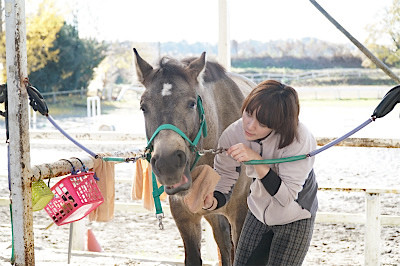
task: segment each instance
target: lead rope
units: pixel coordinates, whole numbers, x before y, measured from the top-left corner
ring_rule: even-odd
[[[305,159],[308,157],[311,157],[337,144],[345,139],[349,137],[363,128],[373,121],[377,118],[373,116],[352,130],[340,137],[323,146],[320,148],[310,152],[310,153],[304,155],[300,155],[282,158],[276,159],[256,160],[252,160],[245,162],[244,163],[244,164],[249,165],[270,164],[289,162]]]
[[[95,153],[89,149],[84,146],[73,138],[59,126],[49,114],[49,111],[46,103],[43,97],[39,91],[34,87],[31,84],[28,79],[29,78],[25,78],[25,81],[27,90],[29,97],[29,103],[33,109],[35,111],[39,111],[42,115],[46,117],[51,124],[61,133],[72,142],[77,146],[94,158],[98,158],[99,156]]]
[[[318,149],[314,150],[307,154],[288,157],[274,159],[252,160],[247,161],[242,164],[249,165],[272,164],[291,162],[301,160],[310,157],[314,156],[319,153],[335,145],[357,132],[376,119],[373,115],[372,117],[367,120],[355,128],[344,135],[334,140]],[[201,156],[207,154],[205,153],[209,153],[216,154],[221,153],[227,150],[226,148],[216,148],[218,149],[213,149],[198,151]]]
[[[268,164],[274,164],[287,162],[291,162],[308,158],[313,156],[337,144],[360,130],[376,119],[384,116],[392,110],[396,104],[400,102],[400,84],[388,91],[374,111],[371,117],[360,125],[344,135],[325,145],[307,154],[288,157],[275,159],[255,160],[244,162],[245,165]],[[150,150],[151,142],[155,136],[160,130],[165,129],[173,130],[179,134],[190,143],[192,147],[196,148],[197,141],[195,145],[186,137],[186,135],[173,125],[161,125],[152,136],[146,148]],[[218,149],[200,150],[196,150],[196,156],[195,161],[191,168],[196,164],[199,158],[207,153],[217,154],[226,151],[226,148],[216,148]],[[203,127],[203,121],[205,126],[204,112],[201,101],[201,97],[198,100],[198,105],[200,110],[199,114],[201,118],[202,125],[195,140],[199,140],[202,129],[204,137],[207,135],[206,127]],[[154,172],[152,175],[153,181],[156,185],[155,177]],[[154,192],[155,186],[153,184],[153,196],[158,194]],[[126,161],[130,158],[125,159],[119,158]],[[154,200],[159,199],[158,195]]]
[[[164,192],[164,187],[162,186],[158,187],[157,181],[154,172],[152,172],[152,181],[153,191],[152,193],[154,201],[156,212],[156,218],[158,219],[160,231],[161,230],[165,229],[164,228],[162,221],[163,217],[164,219],[164,214],[162,208],[160,199],[160,195]]]

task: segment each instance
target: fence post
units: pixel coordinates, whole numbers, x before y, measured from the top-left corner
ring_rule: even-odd
[[[91,97],[87,97],[87,117],[94,117],[102,115],[101,114],[100,99],[98,96],[95,96]]]
[[[85,237],[86,231],[85,220],[87,219],[81,219],[83,220],[76,221],[70,224],[72,225],[73,223],[72,230],[72,239],[70,239],[71,245],[71,250],[85,251],[86,243],[87,243]]]
[[[379,259],[380,253],[380,234],[381,230],[380,211],[380,194],[378,193],[366,192],[366,226],[365,231],[366,229],[365,236],[365,266],[376,266],[380,265]]]

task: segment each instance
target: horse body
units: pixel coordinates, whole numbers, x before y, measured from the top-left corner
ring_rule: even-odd
[[[184,138],[173,130],[162,130],[153,138],[151,160],[152,169],[160,183],[164,185],[165,191],[169,196],[171,212],[182,237],[185,250],[185,265],[201,265],[202,261],[200,252],[201,232],[201,219],[203,215],[213,229],[214,237],[220,250],[222,265],[231,265],[232,251],[236,246],[247,211],[247,205],[246,200],[249,189],[250,179],[245,176],[243,169],[232,193],[231,198],[225,206],[215,211],[202,211],[198,213],[190,212],[183,200],[193,182],[190,172],[195,163],[196,149],[212,149],[217,148],[219,137],[224,129],[241,116],[240,109],[245,95],[256,85],[243,77],[225,72],[221,66],[215,63],[206,62],[204,52],[200,57],[180,61],[164,58],[160,60],[159,68],[154,68],[143,59],[134,48],[138,79],[146,87],[141,99],[141,108],[144,114],[147,139],[151,138],[160,125],[170,124],[176,126],[191,140],[195,139],[197,135],[203,130],[200,125],[202,120],[199,110],[202,101],[207,125],[207,137],[200,138],[197,147],[190,146]],[[200,158],[196,165],[207,164],[213,166],[213,154],[208,153]]]

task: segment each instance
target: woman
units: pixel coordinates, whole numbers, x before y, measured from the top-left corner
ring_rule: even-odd
[[[250,187],[250,193],[247,199],[249,210],[244,223],[236,251],[234,265],[301,265],[306,255],[311,241],[316,213],[318,207],[317,196],[317,184],[313,169],[314,157],[308,157],[302,160],[270,165],[266,164],[252,165],[246,165],[246,173],[253,181]],[[299,120],[299,101],[297,93],[293,88],[272,80],[268,80],[259,84],[246,98],[242,106],[242,118],[230,125],[222,134],[219,141],[219,147],[229,148],[226,153],[216,155],[214,162],[214,168],[220,174],[221,178],[213,194],[207,195],[203,209],[212,210],[219,208],[225,205],[239,176],[241,163],[251,160],[274,159],[306,154],[316,148],[316,142],[313,136]]]

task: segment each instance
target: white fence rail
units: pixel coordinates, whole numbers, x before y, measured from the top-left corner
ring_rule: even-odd
[[[280,80],[285,82],[289,81],[298,80],[305,80],[325,77],[334,78],[356,77],[361,78],[361,77],[378,78],[386,78],[385,74],[379,69],[374,70],[370,69],[340,69],[336,70],[334,69],[330,69],[326,70],[322,69],[323,70],[314,70],[292,73],[283,73],[265,72],[251,73],[249,72],[239,73],[258,83],[263,80],[270,79],[275,79]]]
[[[100,97],[98,96],[94,96],[90,97],[87,97],[87,117],[96,117],[101,115],[101,110]]]

